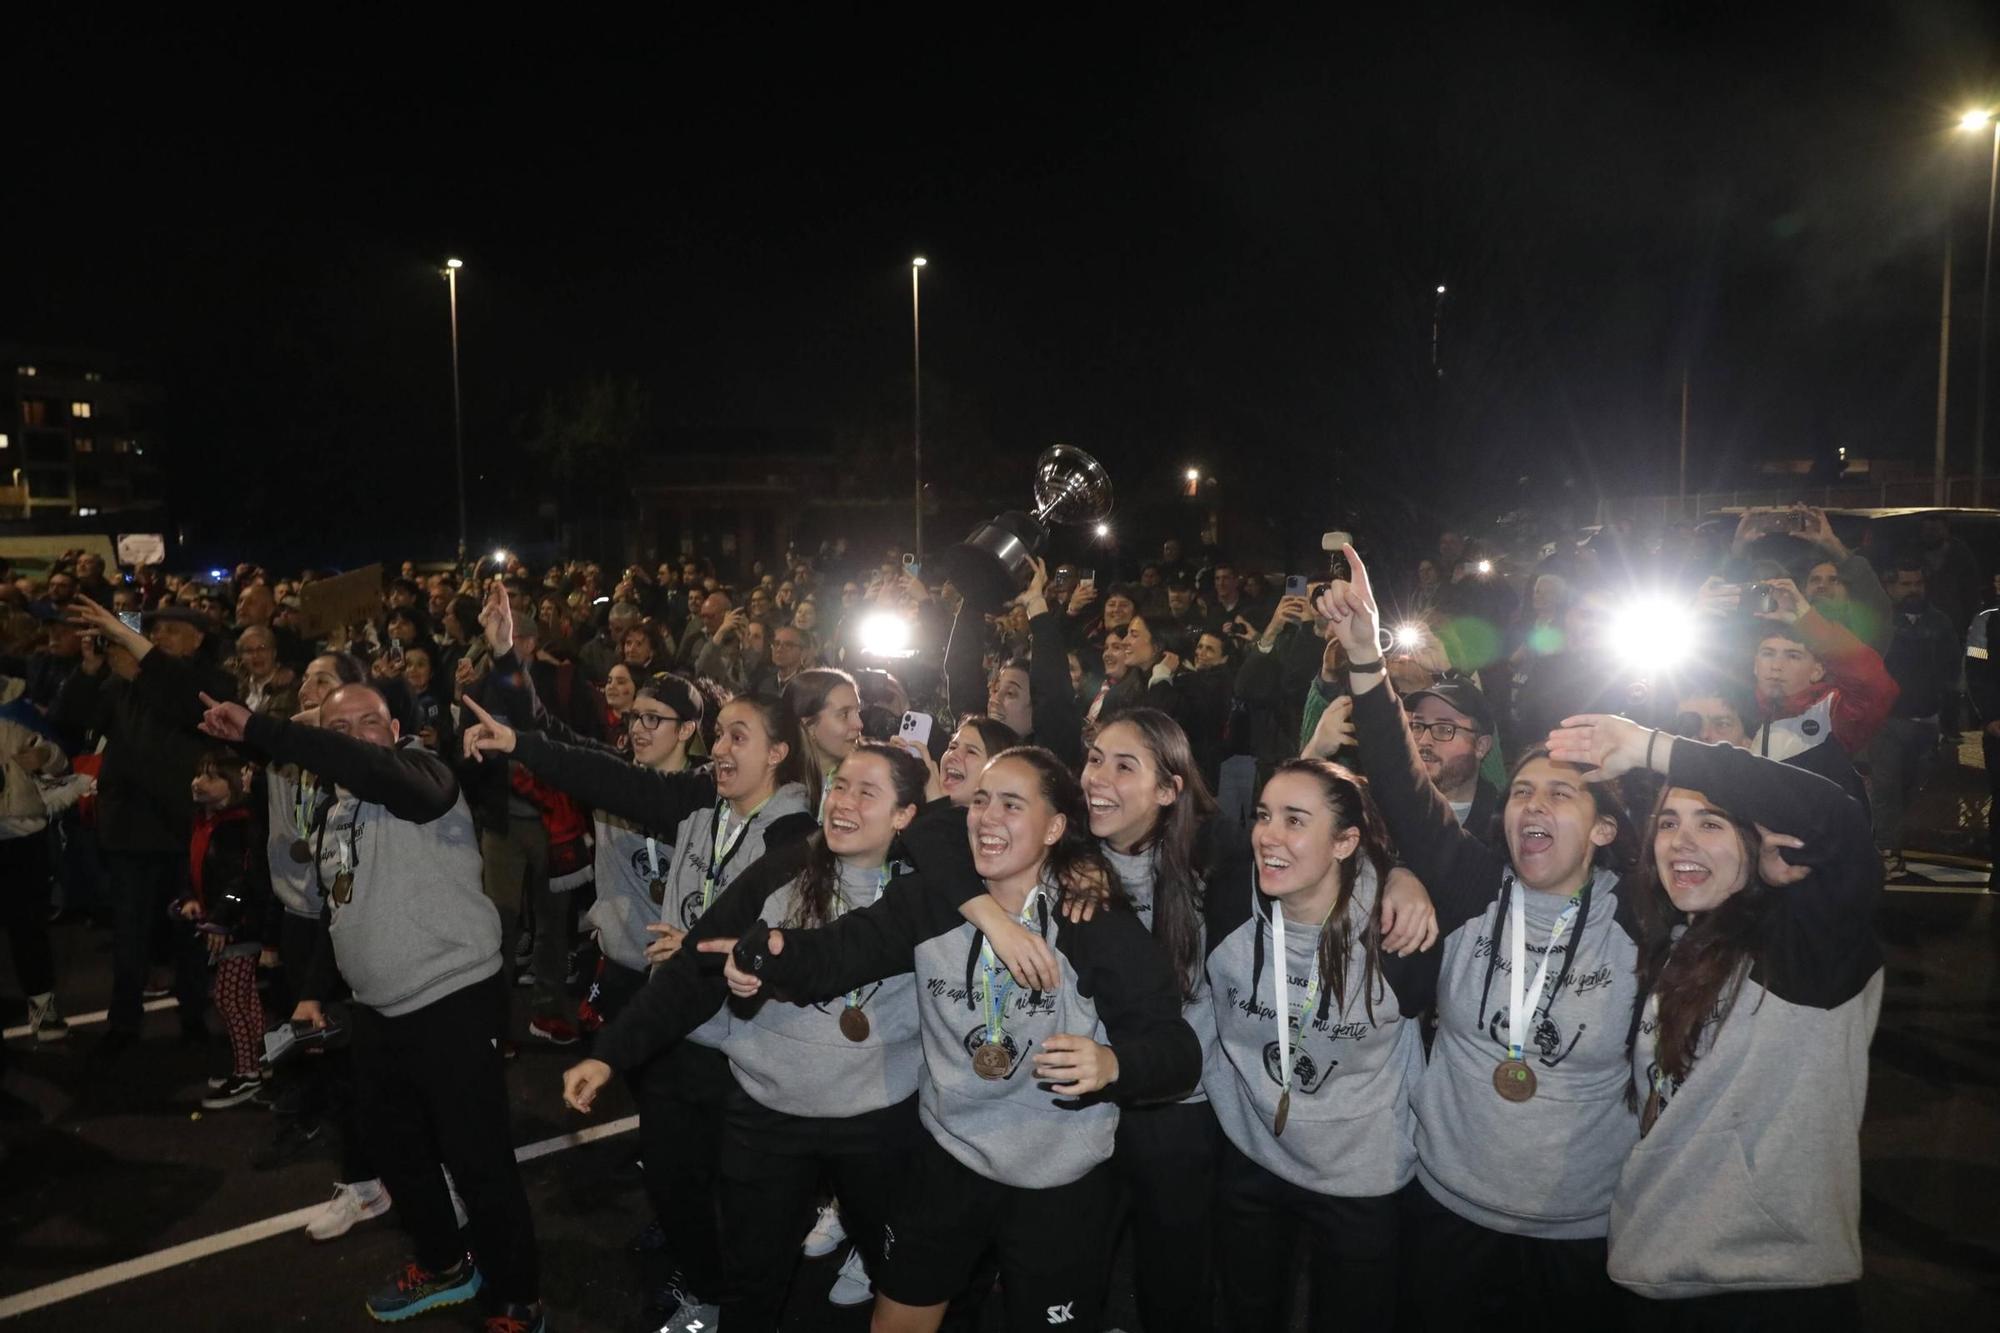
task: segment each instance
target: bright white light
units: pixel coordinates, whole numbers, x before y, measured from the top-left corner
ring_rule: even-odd
[[[1096,536],[1101,539],[1109,537],[1111,530],[1107,523],[1101,522],[1095,525],[1094,531]]]
[[[1481,575],[1490,575],[1493,571],[1493,563],[1489,560],[1481,560],[1476,563],[1476,572]]]
[[[1610,620],[1608,642],[1624,665],[1650,675],[1670,671],[1690,657],[1696,632],[1696,625],[1686,604],[1676,599],[1659,596],[1641,596],[1622,608]]]
[[[1189,468],[1184,472],[1185,480],[1191,483],[1195,483],[1199,481],[1200,477],[1200,471],[1196,468]]]
[[[503,548],[495,550],[491,557],[491,562],[504,566],[508,561],[508,552]]]
[[[910,627],[908,621],[894,612],[878,611],[864,618],[859,627],[859,641],[864,655],[876,657],[909,657],[914,651],[910,645]]]
[[[448,258],[445,262],[446,269],[457,270],[463,268],[463,262],[457,258]]]
[[[912,259],[912,268],[921,268],[927,266],[927,259],[920,256]]]
[[[1974,131],[1983,129],[1993,122],[1994,113],[1990,111],[1973,110],[1963,114],[1958,124],[1961,130]]]
[[[1436,294],[1441,295],[1446,294],[1447,290],[1445,285],[1440,284],[1436,288]]]
[[[1405,650],[1414,650],[1424,643],[1425,633],[1423,626],[1415,623],[1407,623],[1396,628],[1394,632],[1394,643],[1397,648]]]

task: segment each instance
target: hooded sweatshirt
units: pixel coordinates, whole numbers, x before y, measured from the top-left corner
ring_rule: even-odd
[[[327,895],[333,956],[357,1001],[389,1017],[403,1016],[501,971],[501,930],[498,912],[483,891],[478,837],[452,770],[412,741],[390,748],[263,715],[252,715],[245,729],[245,742],[269,753],[276,763],[302,765],[334,788],[334,800],[314,834],[319,890]],[[352,876],[348,901],[342,904],[332,890],[341,874]]]
[[[1408,866],[1430,891],[1439,916],[1438,1029],[1414,1102],[1419,1179],[1433,1199],[1461,1217],[1492,1230],[1540,1238],[1569,1239],[1604,1236],[1618,1170],[1637,1136],[1637,1117],[1626,1103],[1626,1039],[1635,1009],[1638,928],[1618,875],[1595,870],[1563,937],[1550,943],[1568,898],[1528,889],[1513,878],[1503,840],[1490,848],[1457,821],[1423,771],[1400,703],[1385,686],[1356,695],[1354,719],[1360,746],[1369,763],[1371,792]],[[1536,1094],[1519,1104],[1502,1098],[1494,1085],[1495,1068],[1510,1055],[1513,898],[1520,900],[1525,923],[1523,991],[1553,953],[1542,997],[1523,996],[1534,1020],[1522,1052],[1536,1078]]]
[[[1125,892],[1142,924],[1151,932],[1154,924],[1154,896],[1156,872],[1156,853],[1150,850],[1143,853],[1121,853],[1104,844],[1102,850],[1116,873]],[[1212,995],[1205,971],[1196,980],[1194,996],[1183,1005],[1183,1016],[1202,1044],[1204,1069],[1214,1044],[1215,1030]],[[1183,1100],[1194,1102],[1207,1101],[1207,1092],[1197,1085]],[[1197,921],[1198,937],[1197,958],[1206,958],[1205,932]]]
[[[1376,1198],[1407,1185],[1416,1166],[1409,1092],[1422,1069],[1420,1025],[1410,1019],[1428,1006],[1434,962],[1422,955],[1407,960],[1383,956],[1378,974],[1368,977],[1365,932],[1378,906],[1379,886],[1374,867],[1363,860],[1345,908],[1353,939],[1347,953],[1344,995],[1336,995],[1333,979],[1323,974],[1317,998],[1290,1042],[1294,1065],[1287,1083],[1275,1025],[1296,1018],[1304,1005],[1323,931],[1339,927],[1286,921],[1283,959],[1277,955],[1273,917],[1280,905],[1256,891],[1246,862],[1240,860],[1209,892],[1207,976],[1213,991],[1216,1038],[1203,1071],[1203,1085],[1225,1136],[1244,1156],[1286,1181],[1320,1195]],[[1288,1016],[1274,1005],[1273,971],[1284,967]],[[1278,1104],[1290,1089],[1284,1133],[1274,1132]]]
[[[321,915],[321,901],[310,857],[302,861],[291,853],[302,839],[310,849],[320,813],[322,789],[306,775],[295,768],[272,765],[261,772],[267,816],[265,852],[272,892],[288,915],[316,919]]]
[[[1631,1071],[1641,1098],[1656,1090],[1662,1109],[1619,1173],[1611,1214],[1608,1270],[1612,1279],[1647,1297],[1668,1298],[1849,1283],[1861,1278],[1859,1132],[1867,1094],[1868,1054],[1883,990],[1882,955],[1872,925],[1882,882],[1868,821],[1854,802],[1821,778],[1731,747],[1678,740],[1672,751],[1671,785],[1693,789],[1736,817],[1803,840],[1804,848],[1784,856],[1812,873],[1799,884],[1772,889],[1732,1003],[1729,988],[1702,1033],[1696,1058],[1683,1083],[1662,1076],[1654,1049],[1656,1010],[1650,1000],[1633,1039]]]
[[[818,930],[785,930],[782,953],[768,953],[755,931],[745,937],[767,983],[791,995],[828,998],[903,972],[914,973],[923,1058],[918,1087],[919,1120],[940,1147],[972,1172],[1009,1187],[1039,1189],[1071,1183],[1111,1157],[1118,1117],[1118,1102],[1177,1097],[1195,1084],[1199,1071],[1199,1044],[1180,1016],[1179,990],[1164,954],[1129,910],[1107,910],[1080,924],[1065,922],[1046,889],[1033,892],[1023,914],[1054,950],[1063,974],[1056,992],[1017,987],[1001,962],[984,958],[981,933],[958,914],[967,878],[977,879],[962,820],[938,819],[905,835],[919,871],[894,881],[878,902]],[[1034,1077],[1032,1062],[1043,1040],[1058,1033],[1085,1036],[1116,1051],[1120,1078],[1104,1091],[1077,1099],[1058,1096]],[[974,1071],[974,1053],[991,1042],[988,1000],[1000,1017],[998,1041],[1010,1060],[1004,1077],[988,1080]]]

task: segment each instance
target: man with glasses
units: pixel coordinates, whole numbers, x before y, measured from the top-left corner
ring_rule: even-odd
[[[810,649],[810,634],[795,626],[780,626],[771,632],[769,638],[769,665],[759,676],[755,686],[755,693],[779,694],[805,666]]]
[[[202,731],[225,742],[242,742],[316,774],[332,795],[315,819],[310,852],[326,896],[331,960],[354,993],[349,1023],[363,1137],[414,1243],[415,1258],[366,1302],[372,1318],[393,1321],[463,1302],[490,1286],[516,1327],[537,1333],[544,1328],[532,1217],[514,1157],[499,1039],[505,1010],[499,914],[482,890],[479,839],[455,775],[447,763],[403,738],[383,696],[369,684],[337,688],[321,705],[317,727],[302,726],[206,697]],[[447,1167],[466,1204],[478,1268],[461,1237],[440,1165]]]
[[[1489,843],[1498,834],[1499,789],[1481,776],[1481,767],[1495,743],[1492,712],[1481,691],[1469,681],[1448,677],[1407,697],[1404,702],[1410,716],[1410,728],[1428,778],[1449,804],[1461,826]]]

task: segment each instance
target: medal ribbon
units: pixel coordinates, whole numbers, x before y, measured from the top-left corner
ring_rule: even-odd
[[[317,799],[316,781],[309,781],[302,772],[294,792],[293,811],[298,834],[301,839],[309,839],[311,835],[311,818]]]
[[[1001,965],[992,950],[990,941],[982,937],[980,951],[982,1012],[986,1028],[988,1044],[998,1044],[1004,1036],[1004,1005],[1017,984],[1010,970]],[[1034,913],[1046,889],[1038,884],[1029,894],[1017,921],[1025,927],[1034,928]],[[1005,984],[995,990],[995,969],[1005,975]]]
[[[714,838],[710,863],[703,873],[702,910],[706,911],[710,906],[722,872],[741,846],[748,829],[776,793],[772,794],[749,812],[738,825],[734,837],[724,846],[729,806],[725,799],[717,802]]]
[[[1272,910],[1273,961],[1272,976],[1273,1007],[1276,1015],[1280,1066],[1283,1072],[1282,1090],[1288,1093],[1300,1051],[1294,1051],[1293,1043],[1318,1001],[1322,984],[1319,950],[1315,948],[1302,1004],[1295,1016],[1289,1003],[1288,960],[1285,937],[1285,917],[1281,904],[1274,904]],[[1323,933],[1334,909],[1330,908],[1319,928]]]
[[[845,915],[854,906],[841,894],[837,878],[833,892],[833,898],[839,909],[834,919]],[[863,989],[858,987],[846,995],[845,1008],[858,1009],[863,1005]],[[876,896],[878,901],[890,878],[889,868],[886,864],[879,869]]]
[[[1525,969],[1525,914],[1523,904],[1524,892],[1511,895],[1509,918],[1511,971],[1509,981],[1509,1020],[1508,1048],[1510,1059],[1517,1061],[1522,1059],[1527,1022],[1532,1018],[1533,1008],[1540,1005],[1555,950],[1579,911],[1580,895],[1572,897],[1557,918],[1539,968],[1529,988],[1533,993],[1533,1007],[1525,1007],[1523,976]]]

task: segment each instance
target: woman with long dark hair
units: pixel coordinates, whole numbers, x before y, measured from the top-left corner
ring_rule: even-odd
[[[1606,715],[1569,717],[1551,739],[1551,753],[1609,776],[1647,769],[1666,778],[1637,892],[1641,915],[1650,923],[1639,967],[1645,1007],[1631,1034],[1629,1101],[1638,1106],[1641,1140],[1623,1163],[1611,1209],[1609,1267],[1612,1279],[1646,1299],[1634,1322],[1643,1329],[1848,1328],[1859,1325],[1857,1284],[1862,1272],[1858,1136],[1883,985],[1882,956],[1873,925],[1882,880],[1865,812],[1834,783],[1728,744],[1704,745]]]
[[[1336,581],[1318,602],[1347,652],[1353,722],[1374,798],[1400,853],[1437,903],[1442,949],[1436,996],[1438,1020],[1428,1067],[1414,1092],[1416,1175],[1406,1218],[1408,1294],[1419,1327],[1441,1329],[1506,1325],[1559,1309],[1581,1326],[1612,1327],[1621,1302],[1604,1269],[1612,1190],[1638,1127],[1625,1102],[1625,1036],[1635,1010],[1639,928],[1620,872],[1628,822],[1614,789],[1538,748],[1522,758],[1511,777],[1502,812],[1504,847],[1490,848],[1458,821],[1423,769],[1408,716],[1384,682],[1377,610],[1365,566],[1349,548],[1352,581]]]
[[[1163,952],[1132,913],[1088,830],[1088,811],[1075,777],[1048,751],[1020,747],[995,757],[982,772],[965,831],[948,818],[926,820],[906,837],[919,873],[894,883],[881,901],[818,930],[751,930],[740,940],[703,940],[702,951],[735,952],[726,970],[733,991],[747,996],[766,983],[794,995],[830,998],[888,976],[914,971],[923,1045],[918,1108],[925,1129],[877,1282],[875,1329],[933,1331],[989,1246],[997,1250],[1010,1327],[1097,1326],[1115,1191],[1110,1167],[1121,1103],[1179,1096],[1196,1082],[1199,1045],[1180,1015],[1180,990]],[[1048,991],[1016,978],[950,902],[967,877],[977,877],[1007,913],[1048,937],[1061,963],[1060,986]],[[1086,901],[1102,905],[1088,923],[1066,920],[1063,904]]]
[[[918,1137],[916,1095],[920,1057],[915,979],[907,973],[818,1004],[766,998],[738,1008],[722,1046],[736,1085],[725,1106],[720,1164],[723,1254],[729,1295],[721,1304],[722,1327],[738,1330],[776,1330],[820,1182],[830,1178],[863,1261],[879,1272],[891,1198]],[[926,770],[914,756],[891,744],[862,740],[831,776],[822,827],[806,844],[769,855],[735,882],[698,924],[697,935],[732,935],[765,918],[789,929],[814,930],[877,901],[890,883],[889,848],[922,804]],[[564,1074],[565,1101],[585,1112],[614,1071],[641,1067],[720,1011],[729,995],[719,972],[697,968],[695,955],[683,952],[600,1038],[592,1057]]]
[[[854,678],[844,671],[831,668],[816,668],[799,672],[785,688],[782,696],[802,727],[803,746],[800,758],[809,805],[817,811],[827,778],[850,751],[862,734],[860,697]]]

